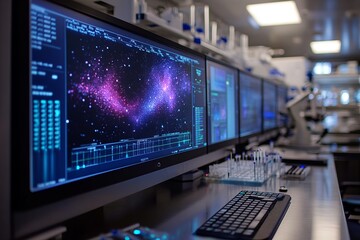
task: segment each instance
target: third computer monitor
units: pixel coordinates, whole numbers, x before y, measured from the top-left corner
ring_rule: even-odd
[[[218,148],[237,143],[239,135],[238,106],[238,101],[237,97],[238,89],[238,73],[236,69],[209,59],[207,59],[207,75],[208,97],[208,133],[209,149],[214,150]]]
[[[240,108],[240,137],[245,138],[262,132],[262,80],[254,76],[241,72],[240,73]]]
[[[276,85],[273,83],[269,81],[264,80],[263,85],[263,129],[264,131],[273,129],[277,127],[277,102],[276,89]]]
[[[277,88],[277,103],[278,115],[277,113],[278,119],[278,126],[281,127],[285,127],[287,123],[287,115],[288,115],[286,106],[287,100],[287,89],[285,86],[279,85]]]

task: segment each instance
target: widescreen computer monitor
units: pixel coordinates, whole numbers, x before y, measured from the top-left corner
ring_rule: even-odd
[[[278,127],[283,127],[287,126],[288,118],[288,114],[286,106],[287,100],[287,90],[286,86],[280,85],[278,85],[277,88],[277,112],[278,110],[277,117]]]
[[[248,137],[262,132],[262,81],[260,78],[241,72],[240,73],[240,108],[240,137]]]
[[[212,150],[220,147],[224,147],[229,145],[238,143],[239,134],[238,95],[238,74],[237,69],[233,68],[209,59],[207,59],[206,64],[207,71],[208,111],[208,140],[209,144],[208,148]]]
[[[264,80],[263,85],[263,129],[264,131],[273,129],[277,127],[277,103],[276,86],[275,84],[270,82],[266,80]]]
[[[30,18],[20,18],[14,22],[14,38],[21,42],[13,51],[14,84],[13,105],[13,135],[12,133],[14,183],[13,188],[14,209],[18,212],[27,211],[90,191],[101,188],[168,167],[189,160],[206,153],[206,102],[205,57],[186,48],[116,19],[89,9],[75,3],[52,2],[40,0],[35,0],[19,5],[19,13]],[[23,224],[37,224],[37,222],[26,222],[26,217],[20,220]],[[93,199],[81,199],[86,206]],[[29,31],[25,31],[20,26],[29,26]],[[42,214],[37,209],[35,214]],[[72,205],[71,200],[66,203]],[[61,207],[68,207],[64,203]]]

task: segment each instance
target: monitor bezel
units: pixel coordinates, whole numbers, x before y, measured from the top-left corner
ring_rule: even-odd
[[[13,38],[11,68],[12,76],[12,110],[11,114],[12,124],[11,130],[12,178],[12,208],[19,211],[31,209],[52,203],[90,191],[102,188],[149,173],[169,167],[192,159],[207,153],[207,146],[203,146],[183,153],[153,160],[137,165],[119,169],[113,171],[66,184],[47,189],[43,191],[33,192],[30,191],[30,163],[29,159],[30,149],[30,114],[29,110],[30,88],[30,48],[30,30],[22,27],[29,26],[30,16],[30,1],[26,1],[13,8],[13,13],[12,40]],[[139,27],[72,1],[50,0],[45,1],[77,12],[107,23],[120,28],[133,34],[139,35],[146,38],[174,49],[188,53],[203,60],[205,66],[205,57],[204,55]],[[28,83],[29,84],[18,84],[18,80]],[[22,66],[22,71],[17,70],[17,66]],[[205,119],[204,125],[207,126],[207,120]],[[208,136],[204,136],[206,142]],[[20,145],[18,139],[22,139]],[[25,118],[27,124],[23,123]],[[20,165],[22,168],[15,168]],[[206,81],[205,83],[205,93],[206,91]],[[205,102],[205,111],[207,110]]]
[[[279,128],[278,123],[277,113],[278,111],[277,94],[277,89],[278,83],[275,81],[270,79],[264,78],[263,77],[262,86],[262,129],[263,133],[265,133],[270,132]],[[264,123],[265,123],[264,119],[264,115],[265,97],[264,99],[265,91],[265,82],[268,83],[272,84],[275,88],[275,101],[276,107],[275,105],[276,113],[276,126],[274,127],[269,128],[265,128]]]
[[[207,108],[209,107],[209,97],[208,80],[209,82],[208,75],[208,61],[212,62],[233,70],[236,71],[236,78],[235,80],[237,85],[236,88],[237,109],[237,115],[238,123],[237,121],[238,132],[237,137],[223,141],[211,144],[210,144],[208,136],[209,136],[207,132],[208,146],[208,152],[212,152],[222,148],[230,147],[235,145],[239,143],[240,131],[240,123],[239,102],[239,71],[238,73],[239,69],[232,65],[222,62],[217,59],[213,58],[209,56],[206,56],[206,71],[207,99]],[[209,109],[207,109],[207,127],[208,129],[209,123],[209,115],[208,113]]]
[[[263,134],[263,114],[261,114],[261,129],[259,132],[256,132],[248,135],[242,136],[241,135],[241,95],[240,91],[241,85],[241,74],[244,74],[257,79],[260,80],[261,84],[261,113],[263,112],[263,78],[259,76],[255,75],[250,72],[239,70],[238,74],[239,76],[238,81],[239,79],[239,134],[239,142],[243,144],[244,143],[248,142],[248,140],[253,139]]]

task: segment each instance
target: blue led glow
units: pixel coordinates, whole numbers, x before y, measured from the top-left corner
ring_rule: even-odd
[[[133,232],[133,234],[138,235],[142,234],[140,233],[142,232],[138,229],[135,229]]]

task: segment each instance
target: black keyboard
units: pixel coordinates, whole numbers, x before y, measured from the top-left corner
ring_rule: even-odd
[[[231,200],[216,213],[205,222],[201,227],[196,230],[195,234],[203,236],[207,236],[225,239],[271,239],[285,214],[290,203],[291,197],[288,195],[279,193],[252,191],[241,191]]]

